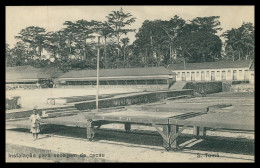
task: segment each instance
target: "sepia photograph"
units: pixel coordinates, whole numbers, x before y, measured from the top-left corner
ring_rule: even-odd
[[[202,162],[238,162],[255,163],[255,75],[254,71],[255,59],[255,5],[208,6],[154,5],[130,5],[82,6],[5,6],[5,77],[5,136],[5,162],[10,163],[35,162],[39,163],[100,162],[104,163],[145,162],[169,162],[173,163]]]

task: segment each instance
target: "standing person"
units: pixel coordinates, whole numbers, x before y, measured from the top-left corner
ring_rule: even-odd
[[[51,79],[49,86],[49,88],[53,88],[53,81]]]
[[[40,88],[40,85],[37,81],[36,86],[38,88]]]
[[[38,139],[38,135],[40,131],[40,117],[36,109],[36,107],[34,107],[33,112],[34,113],[30,116],[29,120],[30,118],[31,123],[32,123],[30,132],[32,132],[34,139],[34,140]]]

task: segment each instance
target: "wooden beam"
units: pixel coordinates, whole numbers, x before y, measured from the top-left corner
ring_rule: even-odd
[[[193,133],[195,136],[199,136],[199,127],[198,126],[194,126],[193,129]]]
[[[170,141],[169,140],[170,128],[171,130],[170,125],[163,125],[163,134],[166,135],[167,139],[168,140],[163,139],[163,147],[167,149],[168,151],[170,148]]]
[[[152,125],[163,138],[167,143],[169,143],[169,139],[168,138],[158,127],[153,121],[149,121],[153,124]]]
[[[178,132],[174,134],[175,133],[171,134],[171,135],[169,139],[172,141],[170,142],[174,142],[174,141],[182,132],[182,131],[186,129],[190,123],[191,122],[186,122],[183,126]]]
[[[128,133],[131,129],[131,123],[124,123],[126,133],[127,131]]]
[[[178,148],[178,143],[177,138],[175,139],[171,138],[171,136],[170,136],[169,141],[169,148],[176,148],[174,149]],[[179,131],[179,126],[177,125],[170,125],[170,135],[171,135],[177,134]]]
[[[199,136],[201,136],[205,137],[206,135],[206,128],[204,127],[200,127],[199,130]]]

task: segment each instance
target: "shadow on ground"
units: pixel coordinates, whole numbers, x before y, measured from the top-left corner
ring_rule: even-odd
[[[95,135],[94,141],[102,141],[102,143],[110,143],[117,144],[113,142],[120,142],[126,144],[118,144],[121,145],[133,146],[140,145],[145,145],[161,147],[162,145],[162,138],[157,132],[149,131],[140,131],[134,130],[130,132],[126,132],[123,130],[119,130],[99,129]],[[254,142],[252,141],[239,142],[238,140],[234,141],[234,138],[219,139],[215,138],[205,138],[203,141],[191,147],[187,148],[187,147],[183,149],[205,151],[230,153],[235,154],[254,155]],[[77,139],[86,139],[86,129],[77,127],[62,126],[54,125],[50,127],[41,131],[42,134],[47,134],[44,138],[51,137],[48,134],[58,136],[62,136],[62,138]],[[190,135],[185,134],[179,138],[178,141],[179,144],[183,143],[193,138],[195,138]],[[8,129],[12,131],[25,132],[30,133],[29,129],[16,128],[18,129]]]

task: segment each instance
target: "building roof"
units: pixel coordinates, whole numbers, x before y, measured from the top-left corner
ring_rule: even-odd
[[[6,82],[14,82],[29,81],[27,82],[37,81],[38,79],[38,70],[35,68],[31,66],[17,66],[15,67],[6,67]]]
[[[124,77],[129,76],[127,77],[139,76],[137,77],[144,76],[151,76],[168,75],[172,75],[176,74],[171,71],[171,70],[164,67],[148,67],[146,68],[134,68],[116,69],[100,69],[99,74],[100,77]],[[74,70],[64,74],[59,77],[60,79],[65,78],[81,78],[96,77],[97,73],[97,71],[95,70]]]
[[[6,82],[33,82],[38,80],[39,79],[43,79],[54,78],[64,74],[55,67],[36,68],[35,68],[31,66],[17,66],[15,67],[6,67]]]
[[[50,66],[46,66],[48,67],[40,68],[39,69],[38,76],[41,77],[49,76],[47,77],[49,78],[57,78],[63,74],[65,74],[56,67]]]
[[[252,63],[249,69],[249,70],[254,71],[254,61],[252,61]]]
[[[37,69],[31,66],[15,66],[13,67],[6,67],[6,72],[29,72],[34,70]]]
[[[249,68],[252,62],[251,60],[243,60],[241,61],[224,61],[212,62],[194,63],[186,63],[186,70],[191,70],[206,69],[216,69],[233,68]],[[183,63],[181,64],[175,64],[169,65],[168,69],[169,68],[173,70],[185,70],[184,68],[184,64]]]

